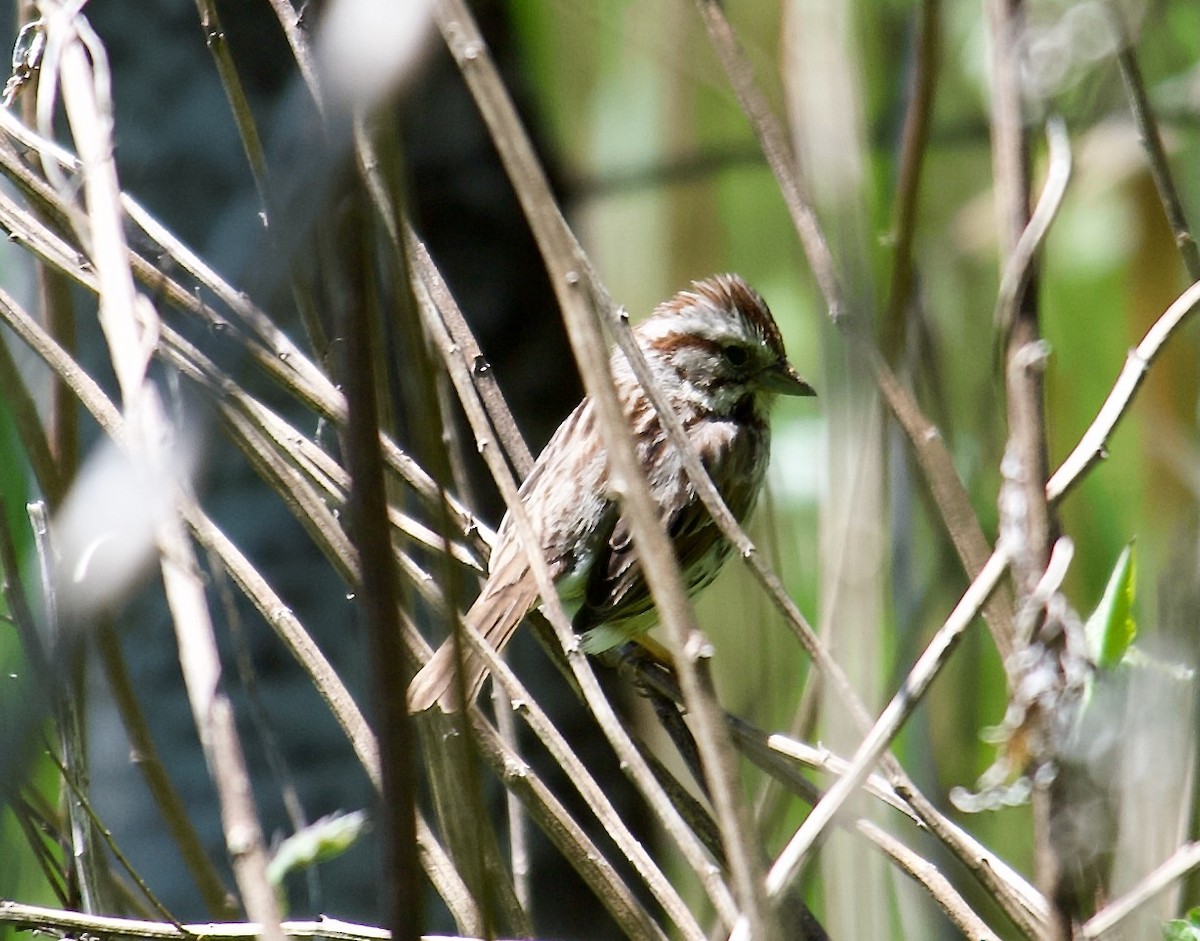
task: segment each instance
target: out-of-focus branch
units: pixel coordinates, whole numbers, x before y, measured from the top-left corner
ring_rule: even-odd
[[[1149,162],[1151,174],[1168,222],[1189,276],[1193,281],[1200,280],[1200,250],[1188,224],[1184,208],[1174,181],[1156,120],[1148,98],[1130,31],[1123,18],[1123,13],[1117,3],[1107,2],[1105,6],[1113,29],[1117,34],[1117,61],[1130,103],[1130,108]]]
[[[388,526],[388,506],[379,433],[378,386],[386,386],[386,377],[376,375],[373,337],[380,335],[377,326],[378,306],[363,295],[372,281],[364,211],[352,215],[347,251],[350,287],[338,324],[344,343],[342,369],[348,411],[344,440],[346,467],[351,480],[349,533],[358,557],[362,583],[357,598],[367,632],[376,738],[380,756],[380,799],[383,889],[385,917],[396,941],[416,941],[422,921],[422,889],[416,850],[417,754],[415,729],[400,692],[410,677],[401,639],[399,607],[403,599]]]
[[[929,136],[941,52],[941,0],[925,0],[921,5],[913,61],[910,97],[901,136],[892,236],[893,244],[891,278],[884,323],[883,354],[894,366],[903,347],[912,292],[913,265],[912,250],[922,173]]]
[[[756,85],[753,68],[740,46],[720,0],[695,0],[711,41],[741,108],[753,126],[761,147],[773,172],[812,271],[833,320],[837,323],[843,310],[842,288],[838,282],[836,265],[803,182],[795,170],[794,157],[785,131]]]
[[[39,119],[46,118],[59,83],[73,140],[79,152],[87,215],[75,219],[99,284],[100,319],[121,394],[130,452],[150,474],[166,475],[165,446],[174,436],[146,370],[156,342],[157,313],[147,299],[136,292],[125,239],[112,140],[112,108],[105,52],[84,17],[68,5],[47,12],[48,46],[60,49],[57,59],[50,56],[39,87]],[[165,513],[154,524],[164,587],[178,641],[181,666],[197,729],[218,794],[227,846],[245,907],[268,939],[282,938],[277,900],[266,876],[266,852],[230,704],[218,688],[220,670],[214,633],[193,552],[179,518]]]

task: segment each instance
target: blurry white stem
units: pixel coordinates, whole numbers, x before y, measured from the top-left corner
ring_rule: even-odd
[[[80,156],[87,213],[84,238],[99,285],[100,319],[121,392],[131,458],[153,480],[167,476],[172,450],[178,446],[154,385],[145,374],[158,340],[158,317],[151,302],[136,291],[124,232],[118,180],[112,153],[112,107],[105,52],[84,18],[69,6],[51,12],[49,47],[61,49],[58,73],[43,74],[39,104],[53,100],[52,87],[60,81],[71,133]],[[202,744],[219,796],[226,842],[248,915],[260,924],[262,935],[270,941],[284,939],[277,900],[265,874],[267,856],[229,701],[218,689],[220,666],[214,633],[193,550],[173,501],[156,521],[155,533],[165,591],[176,632],[185,683]]]
[[[528,819],[516,794],[506,790],[505,801],[509,835],[510,862],[515,894],[522,908],[527,914],[532,915],[531,905],[533,901],[530,880],[530,858],[528,840]],[[502,739],[514,753],[519,753],[519,744],[512,705],[507,691],[501,683],[492,683],[492,696],[497,729]]]

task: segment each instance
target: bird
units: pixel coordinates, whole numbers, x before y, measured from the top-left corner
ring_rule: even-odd
[[[721,274],[697,281],[659,305],[632,332],[655,381],[676,414],[716,488],[739,524],[750,516],[764,482],[770,451],[769,408],[777,395],[810,396],[817,394],[788,361],[779,329],[763,297],[737,274]],[[593,400],[586,395],[549,440],[519,491],[558,594],[586,653],[594,654],[615,648],[649,630],[657,620],[631,529],[610,486],[610,471]],[[677,557],[690,596],[712,583],[730,553],[730,544],[701,501],[684,468],[683,461],[625,356],[615,348],[609,361],[614,386],[657,510]],[[539,589],[509,512],[501,523],[483,589],[463,617],[498,652],[503,650],[526,615],[539,603]],[[462,651],[463,684],[456,682],[458,660],[450,637],[417,673],[407,691],[407,708],[414,714],[437,706],[447,714],[461,710],[460,687],[472,703],[489,673],[481,657],[465,644]]]

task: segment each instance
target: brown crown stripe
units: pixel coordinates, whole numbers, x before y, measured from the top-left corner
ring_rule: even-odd
[[[682,291],[656,309],[656,314],[680,313],[697,302],[732,308],[743,318],[746,323],[775,349],[782,350],[783,344],[780,332],[763,298],[741,278],[734,274],[721,274],[693,283],[692,290]]]
[[[713,356],[719,355],[721,345],[715,340],[690,333],[669,333],[655,338],[645,345],[650,349],[660,352],[667,352],[689,347],[693,347]]]

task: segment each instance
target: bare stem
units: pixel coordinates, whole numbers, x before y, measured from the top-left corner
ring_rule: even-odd
[[[913,267],[912,252],[921,179],[928,140],[940,62],[941,0],[923,0],[921,8],[913,67],[912,87],[901,138],[893,233],[894,244],[889,295],[885,321],[884,354],[894,365],[902,349],[906,331],[908,307],[911,299]]]
[[[179,927],[167,923],[106,916],[96,916],[0,900],[0,923],[24,930],[42,930],[52,934],[74,935],[84,933],[98,937],[116,939],[126,937],[187,941],[197,938],[209,938],[215,941],[238,941],[242,939],[256,939],[262,937],[262,926],[252,923],[228,923],[186,924]],[[382,929],[329,919],[314,921],[285,922],[282,926],[285,938],[327,938],[331,941],[390,941],[390,934]]]
[[[1117,61],[1130,103],[1130,107],[1142,145],[1149,161],[1151,174],[1165,214],[1189,276],[1193,281],[1200,280],[1200,250],[1190,229],[1182,203],[1172,175],[1157,123],[1147,95],[1133,43],[1121,11],[1116,3],[1107,3],[1107,9],[1114,29],[1118,34]]]
[[[1166,889],[1176,881],[1200,867],[1200,842],[1191,842],[1179,847],[1170,857],[1144,877],[1124,895],[1111,901],[1084,924],[1080,936],[1085,939],[1097,939],[1102,937],[1141,906]]]
[[[864,782],[953,650],[955,646],[1007,569],[1008,560],[1004,552],[998,550],[969,588],[917,662],[900,688],[857,750],[847,770],[806,818],[772,866],[767,882],[768,892],[774,897],[780,896],[797,874],[808,853],[844,803]]]

